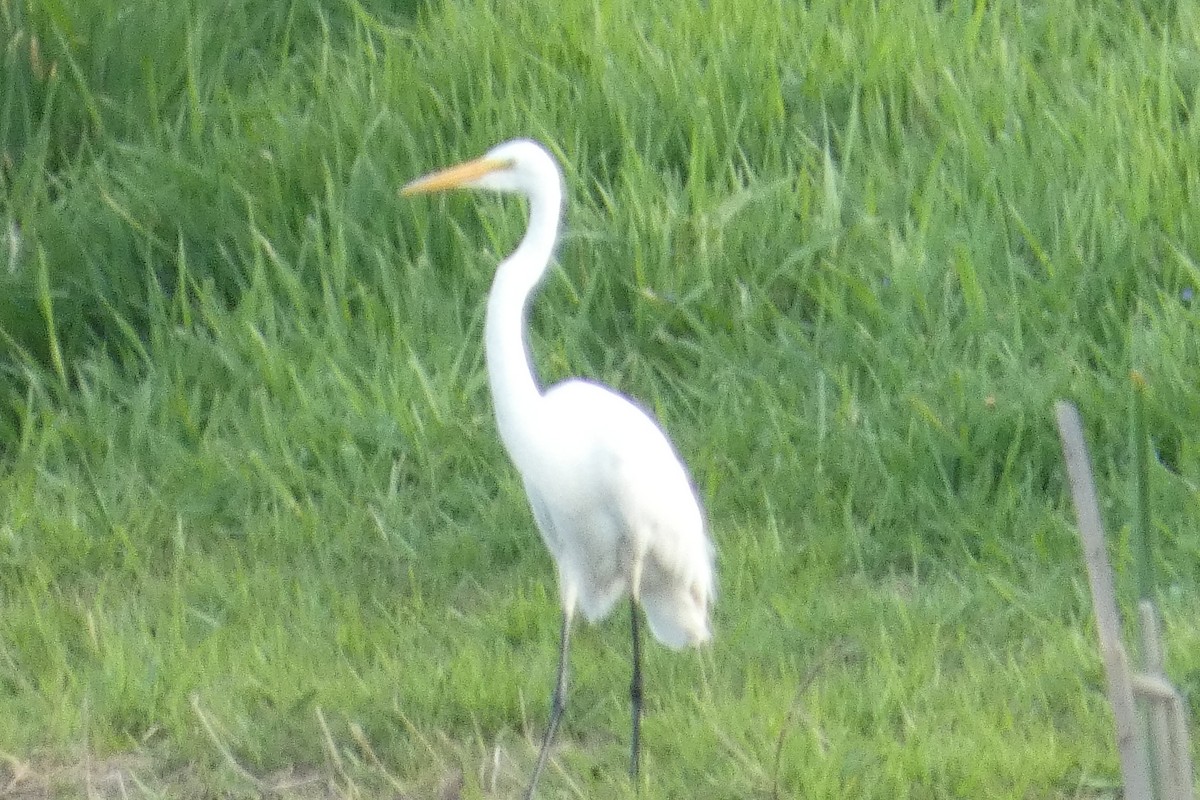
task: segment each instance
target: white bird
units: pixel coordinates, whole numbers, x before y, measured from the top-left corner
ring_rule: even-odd
[[[563,207],[563,175],[556,161],[538,142],[516,139],[493,148],[482,157],[415,179],[400,190],[405,196],[460,187],[524,195],[529,203],[528,228],[517,249],[498,266],[490,292],[485,323],[485,352],[496,419],[503,443],[523,480],[538,529],[555,562],[563,613],[558,667],[548,724],[525,798],[532,798],[565,708],[567,662],[572,618],[578,606],[589,621],[601,621],[627,592],[631,597],[632,667],[631,697],[632,713],[631,775],[636,781],[639,765],[642,686],[638,609],[641,605],[654,638],[675,650],[710,639],[709,614],[714,598],[714,553],[698,498],[681,459],[659,425],[633,401],[609,388],[587,380],[570,379],[542,392],[532,368],[525,337],[527,306],[554,253]]]

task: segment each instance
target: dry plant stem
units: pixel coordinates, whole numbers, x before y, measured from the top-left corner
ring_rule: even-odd
[[[1143,640],[1142,647],[1145,660],[1143,667],[1146,674],[1135,676],[1134,690],[1149,703],[1151,733],[1155,743],[1154,751],[1160,796],[1165,800],[1193,800],[1192,768],[1184,705],[1180,694],[1167,680],[1164,669],[1165,655],[1156,610],[1149,600],[1141,600],[1138,605]]]
[[[564,713],[566,701],[567,666],[570,640],[571,614],[564,612],[562,622],[559,653],[559,661],[551,705],[551,712],[535,768],[525,795],[525,800],[531,800],[535,797],[537,786],[548,759],[551,745]]]
[[[260,780],[241,765],[221,740],[213,724],[201,706],[198,695],[192,694],[191,699],[191,705],[211,741],[232,769],[242,778],[259,790],[264,789],[263,784]]]
[[[1175,800],[1174,784],[1177,776],[1174,774],[1168,711],[1163,699],[1142,695],[1148,715],[1151,740],[1151,752],[1159,797]],[[1150,600],[1142,599],[1138,604],[1142,645],[1142,672],[1151,677],[1163,677],[1163,656],[1155,609]]]
[[[373,765],[398,792],[403,793],[403,786],[400,780],[388,770],[379,758],[362,728],[359,724],[353,722],[350,726],[350,732],[361,752],[365,754]],[[322,717],[322,725],[324,721]]]
[[[1149,800],[1153,797],[1149,759],[1144,740],[1139,735],[1129,666],[1120,635],[1120,623],[1113,582],[1087,449],[1077,409],[1068,402],[1060,401],[1055,404],[1056,416],[1093,599],[1101,654],[1105,667],[1109,698],[1113,711],[1117,745],[1124,782],[1124,797],[1128,800]]]
[[[327,724],[320,706],[316,706],[315,712],[323,737],[324,744],[331,763],[343,781],[348,792],[353,793],[356,787],[354,781],[347,772],[343,761]]]
[[[1177,781],[1177,800],[1193,800],[1194,796],[1193,783],[1193,766],[1191,758],[1190,741],[1187,723],[1186,706],[1181,695],[1173,689],[1171,701],[1171,718],[1176,749]]]

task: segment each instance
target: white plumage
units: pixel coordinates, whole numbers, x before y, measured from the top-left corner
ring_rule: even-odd
[[[711,548],[705,535],[703,518],[693,490],[669,441],[651,418],[629,400],[597,384],[573,379],[554,386],[543,398],[542,426],[551,447],[520,468],[541,533],[557,564],[564,609],[571,609],[575,600],[590,622],[604,618],[623,594],[632,593],[642,605],[655,638],[674,649],[708,640],[708,607],[712,592]]]
[[[523,480],[538,528],[557,566],[563,621],[558,674],[550,720],[526,797],[532,797],[565,705],[565,678],[571,621],[578,607],[591,622],[603,619],[626,593],[643,609],[654,637],[675,650],[710,639],[709,614],[714,597],[713,551],[697,496],[680,458],[658,424],[639,406],[610,388],[585,380],[567,380],[542,393],[533,374],[525,339],[528,300],[551,262],[563,206],[563,177],[555,160],[541,145],[526,139],[498,145],[482,157],[413,181],[401,190],[408,195],[459,186],[520,194],[529,200],[529,227],[516,250],[498,266],[489,297],[485,333],[486,358],[498,427],[505,446]],[[640,652],[636,606],[630,608],[634,658],[631,696],[633,707],[632,775],[638,771],[641,700]]]

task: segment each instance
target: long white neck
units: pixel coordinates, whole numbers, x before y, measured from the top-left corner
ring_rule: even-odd
[[[529,463],[536,444],[542,394],[532,367],[526,339],[526,314],[530,297],[549,265],[558,233],[563,203],[561,179],[552,185],[547,184],[529,195],[529,219],[526,233],[517,248],[497,269],[490,292],[485,325],[485,353],[498,428],[506,449],[520,471]]]

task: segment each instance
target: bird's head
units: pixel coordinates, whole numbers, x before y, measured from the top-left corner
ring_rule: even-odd
[[[457,188],[481,189],[504,193],[515,193],[532,196],[551,184],[558,186],[561,182],[561,173],[553,156],[539,143],[526,139],[516,139],[496,146],[479,158],[428,174],[405,185],[401,190],[401,194],[408,196]]]

